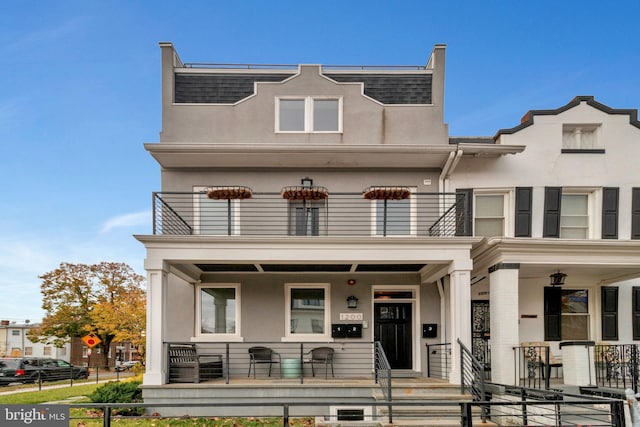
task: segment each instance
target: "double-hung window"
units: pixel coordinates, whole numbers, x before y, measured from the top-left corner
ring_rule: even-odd
[[[240,338],[240,288],[239,284],[203,284],[196,287],[196,297],[197,309],[196,324],[197,337],[205,338],[215,340],[227,340]]]
[[[584,289],[562,289],[558,287],[546,287],[544,294],[545,336],[545,340],[549,341],[568,340],[588,340],[590,336],[590,325],[588,290]]]
[[[329,284],[287,284],[285,287],[285,303],[287,307],[285,311],[285,337],[296,339],[312,339],[310,340],[327,339],[330,337],[330,311]]]
[[[276,98],[276,131],[282,133],[290,132],[295,133],[333,133],[342,132],[342,98],[309,97],[304,97],[300,98]]]
[[[560,238],[577,239],[588,239],[590,234],[589,219],[589,195],[576,193],[572,194],[568,194],[563,192],[562,197],[560,217]]]
[[[474,211],[475,215],[474,222],[474,235],[487,237],[496,236],[503,236],[507,235],[506,230],[510,229],[507,225],[507,217],[509,198],[507,192],[477,192],[474,196]]]

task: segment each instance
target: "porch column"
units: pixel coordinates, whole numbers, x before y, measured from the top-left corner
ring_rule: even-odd
[[[164,349],[163,343],[166,327],[165,328],[164,314],[166,309],[168,274],[162,265],[149,265],[153,264],[146,259],[145,264],[147,275],[147,290],[146,343],[146,371],[143,378],[144,385],[160,385],[166,383],[166,355]],[[158,263],[163,264],[160,260]]]
[[[460,348],[458,342],[458,338],[467,348],[471,348],[471,303],[470,280],[471,260],[463,265],[460,263],[453,264],[450,271],[450,300],[449,298],[451,357],[451,362],[450,383],[457,384],[461,384],[460,359]]]
[[[515,376],[513,347],[519,346],[519,272],[520,264],[514,263],[499,263],[489,267],[490,299],[490,312],[491,334],[490,340],[491,350],[491,382],[501,384],[514,385],[516,380]]]

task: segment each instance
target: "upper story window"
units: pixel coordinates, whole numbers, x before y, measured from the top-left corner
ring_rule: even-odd
[[[489,193],[480,193],[474,194],[474,211],[475,215],[474,222],[474,235],[487,237],[496,236],[506,236],[506,229],[508,206],[508,194],[504,192],[491,192]]]
[[[363,193],[364,197],[371,200],[372,220],[372,235],[377,236],[399,236],[416,235],[417,231],[417,211],[415,191],[416,187],[400,187],[390,186],[376,187],[368,187]]]
[[[276,132],[300,132],[305,133],[342,132],[342,98],[305,97],[303,98],[277,98],[276,119]]]
[[[218,235],[235,235],[240,234],[240,204],[241,200],[251,198],[253,192],[247,187],[194,187],[194,198],[193,203],[194,207],[193,234]]]
[[[600,125],[596,124],[563,124],[563,134],[562,153],[580,152],[590,152],[601,153],[605,151],[600,137]]]
[[[20,330],[18,330],[14,329],[13,331],[12,329],[12,336],[20,336]]]
[[[564,194],[563,192],[562,197],[560,219],[560,238],[579,239],[585,239],[589,238],[589,194]]]

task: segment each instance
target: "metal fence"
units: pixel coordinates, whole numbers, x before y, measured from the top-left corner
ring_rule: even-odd
[[[291,426],[294,418],[311,418],[316,427],[335,425],[381,426],[390,423],[386,415],[380,415],[379,409],[396,406],[411,407],[416,411],[423,410],[427,413],[434,408],[459,408],[459,411],[449,411],[440,413],[437,417],[426,415],[422,417],[395,414],[394,425],[402,425],[404,420],[411,420],[411,425],[416,425],[416,419],[424,425],[440,425],[444,423],[456,424],[466,427],[487,425],[477,414],[484,408],[488,408],[488,420],[491,425],[498,426],[524,425],[529,426],[559,426],[578,425],[625,427],[624,401],[617,399],[590,397],[552,393],[541,394],[539,390],[511,388],[502,397],[496,397],[491,401],[438,400],[401,402],[380,401],[357,405],[363,408],[371,408],[370,415],[355,417],[353,412],[349,411],[349,418],[342,418],[323,409],[324,415],[318,416],[306,416],[298,410],[301,406],[329,408],[354,407],[339,401],[289,402],[276,402],[264,400],[247,403],[191,403],[179,406],[175,404],[113,403],[90,403],[70,404],[69,408],[91,408],[92,420],[101,415],[104,427],[108,427],[124,418],[131,419],[144,418],[158,421],[176,417],[162,417],[162,408],[184,408],[185,416],[189,416],[189,409],[198,407],[225,408],[229,418],[236,418],[233,414],[236,409],[239,417],[251,417],[254,422],[261,417],[247,416],[251,408],[280,408],[280,416],[270,417],[281,421],[281,426]],[[152,408],[155,413],[137,417],[114,416],[113,411],[118,408]],[[86,420],[87,416],[72,416],[70,422],[74,425]],[[197,419],[190,417],[195,424]]]
[[[363,193],[326,193],[326,198],[311,200],[288,200],[280,193],[251,193],[251,197],[240,199],[210,199],[205,191],[193,193],[169,192],[153,192],[153,234],[160,235],[275,236],[451,236],[460,235],[466,215],[464,208],[464,195],[452,193],[412,193],[409,198],[398,200],[371,200],[363,197]]]
[[[620,389],[633,389],[634,393],[638,393],[640,352],[637,344],[599,344],[594,347],[594,359],[596,374],[596,382],[598,386]]]
[[[431,378],[449,379],[451,368],[451,343],[444,343],[442,344],[426,344],[427,354],[427,376]]]

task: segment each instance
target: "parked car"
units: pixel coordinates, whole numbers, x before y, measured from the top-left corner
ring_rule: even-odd
[[[88,367],[74,366],[64,360],[38,357],[24,357],[22,358],[0,358],[0,386],[4,386],[14,382],[25,383],[34,383],[39,380],[44,381],[52,381],[68,379],[87,379],[89,375]]]
[[[135,366],[140,364],[140,362],[138,361],[123,361],[125,362],[121,362],[117,367],[116,365],[116,371],[127,371],[131,369]]]

